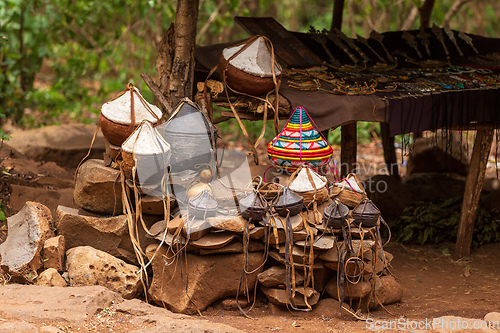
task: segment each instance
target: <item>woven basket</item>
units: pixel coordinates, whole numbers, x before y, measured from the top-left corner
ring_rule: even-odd
[[[362,185],[359,180],[355,174],[350,174],[345,178],[348,182],[352,177],[361,189],[363,189],[363,193],[353,191],[349,185],[345,184],[341,187],[336,186],[334,185],[331,190],[330,195],[332,199],[338,199],[342,203],[352,208],[356,206],[363,200],[367,198],[366,192],[364,190]]]
[[[104,137],[113,145],[121,146],[123,143],[144,120],[148,120],[153,124],[159,123],[162,114],[160,109],[144,100],[141,94],[130,82],[125,89],[101,107],[101,112],[99,118],[99,123]],[[110,119],[123,112],[123,105],[128,105],[125,103],[130,103],[130,119],[121,118]],[[131,101],[124,102],[128,97]],[[143,110],[138,112],[137,110]],[[106,112],[107,116],[104,114]]]
[[[328,200],[329,196],[327,184],[327,179],[319,174],[310,167],[305,165],[297,169],[290,177],[290,182],[289,180],[290,187],[294,192],[298,194],[304,198],[304,203],[303,203],[306,208],[310,206],[311,204],[315,202],[319,205],[325,201]],[[294,189],[292,183],[303,169],[311,175],[315,174],[315,177],[319,177],[320,179],[324,181],[325,185],[315,190],[303,190],[305,191]]]
[[[334,151],[316,127],[312,119],[303,107],[296,107],[292,114],[280,133],[268,144],[268,156],[272,163],[281,168],[289,170],[294,170],[303,165],[308,165],[316,168],[320,168],[328,164]]]
[[[230,48],[235,48],[241,45],[240,49],[228,58],[226,59],[224,55],[224,50],[219,60],[219,69],[222,78],[230,88],[238,92],[256,96],[267,94],[270,91],[276,87],[273,79],[272,74],[260,75],[254,74],[237,67],[232,64],[234,59],[237,57],[247,57],[249,52],[243,53],[254,43],[265,45],[271,56],[272,57],[270,48],[263,37],[259,36],[255,36],[239,44],[233,46]],[[263,61],[260,57],[259,53],[250,56],[253,58],[246,63],[258,63]],[[276,80],[279,81],[281,76],[281,70],[279,65],[275,62],[275,72]],[[272,67],[270,63],[268,67]]]
[[[168,173],[169,162],[171,154],[170,146],[153,127],[151,123],[144,121],[124,143],[122,146],[122,157],[123,161],[122,166],[123,171],[126,178],[132,181],[135,179],[136,183],[147,185],[160,183]],[[134,166],[137,173],[134,176]]]

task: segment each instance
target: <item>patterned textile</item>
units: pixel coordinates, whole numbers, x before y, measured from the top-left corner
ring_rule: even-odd
[[[330,160],[333,152],[331,147],[317,129],[305,108],[299,106],[293,111],[291,116],[279,135],[274,138],[268,145],[268,155],[270,159],[276,166],[287,169],[295,169],[306,163],[315,168],[319,168],[327,164]]]

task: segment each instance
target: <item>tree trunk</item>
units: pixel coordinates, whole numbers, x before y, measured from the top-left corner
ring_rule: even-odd
[[[194,57],[195,43],[198,14],[199,0],[177,0],[177,7],[176,17],[174,25],[174,56],[172,66],[169,88],[169,97],[172,105],[175,105],[178,101],[184,97],[192,98],[193,92],[193,85],[195,61]]]
[[[430,19],[431,15],[435,2],[435,0],[425,0],[423,4],[419,9],[420,17],[420,26],[424,28],[429,28],[430,26]]]
[[[169,27],[160,43],[158,55],[156,60],[157,84],[160,90],[165,96],[172,107],[181,99],[185,97],[193,98],[193,87],[195,60],[194,55],[198,14],[199,0],[178,0],[175,23]]]

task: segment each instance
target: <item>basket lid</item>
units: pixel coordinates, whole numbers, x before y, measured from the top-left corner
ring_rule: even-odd
[[[258,192],[254,191],[253,190],[250,194],[244,197],[240,200],[239,201],[240,206],[244,206],[249,208],[250,209],[255,210],[259,210],[267,208],[262,197]]]
[[[136,87],[129,86],[133,88],[130,89],[118,97],[103,104],[101,108],[101,114],[106,118],[115,123],[130,125],[131,123],[131,117],[132,95],[133,93],[133,100],[135,119],[135,126],[146,120],[155,123],[162,117],[162,111],[156,106],[147,102]],[[156,116],[156,117],[151,113],[153,112]]]
[[[279,207],[285,207],[302,203],[304,200],[304,198],[291,190],[288,186],[285,186],[282,191],[278,194],[278,198],[276,203],[275,205]]]
[[[368,199],[363,199],[353,210],[353,214],[362,215],[380,215],[381,213],[380,211],[372,201]]]
[[[301,167],[298,171],[296,178],[292,180],[288,187],[295,192],[307,192],[314,191],[315,186],[317,191],[323,188],[327,185],[326,178],[320,175],[313,169],[306,165]]]
[[[251,44],[239,54],[229,61],[231,65],[245,72],[256,76],[265,77],[272,77],[272,54],[267,45],[264,38],[261,36],[253,40],[249,40],[239,45],[225,48],[222,53],[223,57],[227,60],[244,47],[247,43]],[[275,60],[275,66],[274,70],[276,75],[281,75],[281,67]]]
[[[325,208],[324,213],[327,216],[334,219],[346,218],[348,216],[349,212],[349,208],[338,200],[334,200],[334,202]]]
[[[143,121],[143,123],[138,127],[133,132],[122,145],[122,150],[126,152],[144,155],[155,155],[167,153],[171,152],[170,146],[156,130],[149,121]]]
[[[199,211],[205,210],[208,211],[214,211],[218,209],[218,204],[216,200],[210,195],[209,191],[205,191],[201,192],[197,195],[189,199],[189,206]]]

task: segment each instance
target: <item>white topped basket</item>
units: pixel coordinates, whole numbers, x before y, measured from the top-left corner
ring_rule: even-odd
[[[224,49],[219,60],[219,68],[222,78],[230,88],[238,92],[256,96],[263,95],[275,88],[275,81],[273,78],[273,71],[277,84],[281,75],[281,67],[274,59],[274,53],[272,50],[272,45],[270,41],[261,36],[255,36],[242,43]]]
[[[105,138],[112,144],[119,146],[123,143],[142,122],[146,120],[152,124],[158,124],[163,114],[158,107],[147,102],[140,93],[139,90],[129,83],[126,88],[111,100],[102,105],[99,120],[101,129]]]

